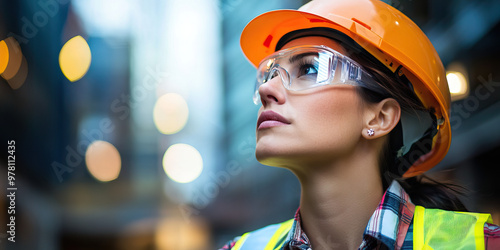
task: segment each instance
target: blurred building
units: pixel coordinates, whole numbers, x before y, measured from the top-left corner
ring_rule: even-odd
[[[255,72],[240,50],[239,36],[244,26],[254,17],[269,10],[298,7],[308,1],[190,0],[182,1],[38,0],[0,1],[0,142],[4,144],[0,157],[0,181],[3,185],[0,200],[0,247],[16,249],[214,249],[230,239],[247,231],[291,218],[298,206],[300,191],[299,183],[289,171],[260,165],[254,158],[256,108],[251,101]],[[492,213],[496,224],[500,223],[500,189],[497,184],[500,174],[495,157],[500,151],[500,62],[500,48],[500,2],[493,0],[470,1],[460,0],[432,1],[387,1],[414,20],[430,38],[450,74],[450,82],[457,83],[457,93],[451,106],[453,142],[448,155],[430,174],[439,180],[451,180],[466,186],[470,192],[463,198],[470,210]],[[9,243],[6,224],[10,223],[8,187],[16,187],[15,213],[16,243]],[[15,164],[15,183],[9,186],[8,173]],[[15,140],[15,150],[9,153],[7,141]],[[9,155],[15,155],[15,163],[8,164]]]

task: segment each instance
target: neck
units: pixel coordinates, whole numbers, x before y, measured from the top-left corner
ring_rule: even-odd
[[[336,161],[326,166],[308,166],[306,171],[295,172],[299,179],[302,189],[300,205],[301,209],[302,226],[315,250],[326,249],[357,249],[361,243],[364,230],[370,218],[380,201],[383,193],[383,189],[378,167],[376,154],[360,156],[354,153],[352,157]]]

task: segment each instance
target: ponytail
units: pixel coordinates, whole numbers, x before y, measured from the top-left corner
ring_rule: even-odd
[[[465,192],[464,188],[458,185],[449,183],[442,183],[432,179],[424,174],[419,176],[398,180],[401,185],[409,195],[414,204],[423,206],[427,208],[436,208],[448,210],[467,212],[468,211],[458,197],[459,195],[463,196]]]

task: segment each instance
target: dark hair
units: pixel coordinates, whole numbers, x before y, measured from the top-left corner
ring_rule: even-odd
[[[404,169],[406,171],[407,167],[399,168],[397,164],[405,164],[397,158],[397,151],[402,143],[402,134],[401,121],[389,135],[379,159],[380,170],[384,191],[388,187],[393,180],[397,180],[409,195],[413,203],[429,208],[436,208],[448,210],[463,211],[467,211],[464,205],[457,196],[465,194],[465,189],[456,184],[446,183],[441,183],[425,175],[407,178],[401,178],[402,173],[398,173],[396,170]],[[400,105],[402,111],[411,112],[417,110],[421,111],[425,110],[432,112],[431,110],[427,110],[419,99],[415,94],[410,83],[405,79],[392,72],[386,67],[367,52],[363,50],[348,55],[363,66],[387,92],[386,94],[381,94],[366,88],[361,87],[357,90],[364,100],[373,103],[379,102],[386,98],[394,98]]]

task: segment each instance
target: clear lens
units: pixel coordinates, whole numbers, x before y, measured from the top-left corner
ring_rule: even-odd
[[[370,75],[363,70],[359,64],[349,58],[330,48],[325,46],[301,46],[279,51],[269,56],[262,61],[257,70],[257,78],[253,100],[256,105],[260,102],[260,96],[258,92],[259,87],[272,79],[279,76],[285,88],[292,91],[298,91],[330,84],[348,84],[358,86],[366,87],[370,85],[376,89],[376,87],[380,88],[378,84],[374,82]]]

